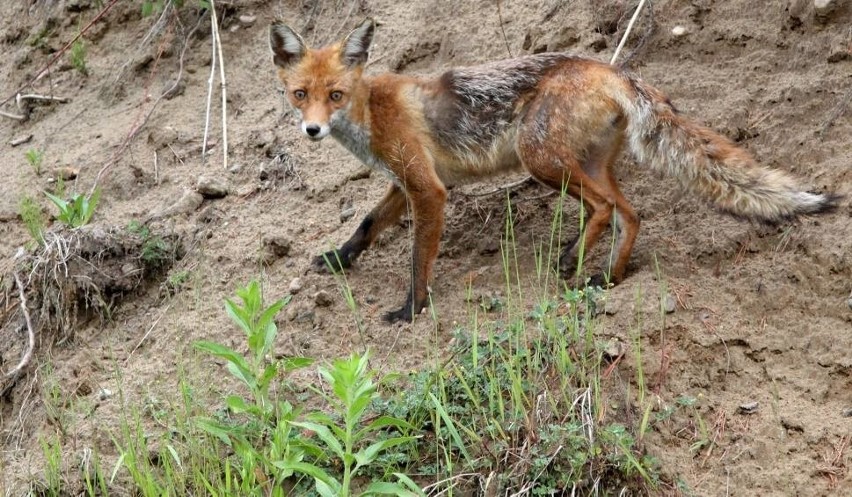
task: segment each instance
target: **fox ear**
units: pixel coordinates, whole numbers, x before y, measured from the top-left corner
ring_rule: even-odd
[[[270,26],[269,37],[269,41],[275,65],[281,68],[285,68],[296,63],[303,57],[307,50],[305,42],[293,29],[286,25],[279,23],[275,23]]]
[[[347,36],[343,42],[341,57],[344,64],[350,67],[366,63],[368,57],[370,44],[371,44],[376,24],[372,18],[367,18]]]

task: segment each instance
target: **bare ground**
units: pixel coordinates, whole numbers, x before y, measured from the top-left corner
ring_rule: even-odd
[[[280,354],[332,358],[369,346],[383,367],[415,369],[450,340],[453,323],[467,321],[466,282],[474,275],[474,293],[500,292],[504,287],[499,247],[506,214],[504,195],[470,196],[517,178],[452,189],[433,291],[439,326],[423,318],[411,325],[384,325],[380,313],[401,303],[407,280],[410,237],[404,225],[390,230],[348,276],[367,330],[360,335],[333,277],[307,272],[310,257],[346,239],[384,190],[383,177],[358,174],[362,167],[336,144],[303,141],[281,101],[266,44],[266,25],[279,15],[308,32],[308,42],[323,43],[339,37],[367,14],[380,21],[369,70],[429,73],[530,51],[564,50],[608,60],[636,3],[611,0],[500,2],[483,2],[269,1],[224,1],[222,38],[226,63],[231,171],[223,170],[220,124],[213,118],[214,153],[205,164],[200,157],[210,59],[209,21],[202,21],[181,58],[183,38],[198,18],[187,8],[180,20],[167,16],[148,42],[145,38],[159,16],[141,17],[139,2],[120,2],[85,35],[87,77],[70,67],[67,55],[31,90],[71,98],[69,103],[35,104],[25,122],[0,117],[0,148],[6,164],[0,203],[0,245],[4,272],[28,235],[16,211],[23,195],[41,200],[56,167],[80,168],[79,178],[67,184],[71,191],[87,192],[102,170],[103,201],[94,220],[105,226],[121,226],[156,215],[182,236],[188,254],[169,274],[182,280],[173,298],[155,281],[121,300],[107,322],[92,320],[66,341],[42,339],[32,369],[0,401],[0,488],[14,496],[44,468],[38,439],[60,432],[66,464],[73,467],[90,448],[107,457],[115,452],[109,433],[124,405],[149,406],[170,402],[181,370],[198,379],[216,380],[218,373],[189,353],[192,340],[213,339],[239,348],[242,342],[220,308],[236,286],[261,273],[270,293],[284,295],[297,276],[302,286],[281,322]],[[645,375],[663,407],[692,397],[713,441],[712,450],[690,451],[702,434],[687,409],[656,425],[646,441],[647,450],[661,460],[664,471],[699,495],[848,495],[852,486],[849,450],[852,420],[843,413],[852,407],[852,285],[852,109],[848,109],[852,87],[852,5],[841,0],[836,11],[820,18],[807,1],[653,1],[654,31],[643,17],[627,49],[633,71],[669,94],[678,108],[733,138],[767,164],[797,174],[812,191],[831,190],[848,195],[835,213],[778,228],[756,227],[724,216],[677,192],[675,183],[625,159],[618,173],[626,194],[640,212],[643,226],[626,282],[610,291],[609,312],[600,323],[600,334],[629,344],[631,332],[641,333]],[[92,1],[42,1],[0,4],[1,34],[0,99],[12,94],[41,70],[49,59],[97,13]],[[548,236],[556,197],[533,185],[514,193],[517,247],[524,275],[534,270],[533,247]],[[195,208],[190,193],[202,174],[228,183],[231,194]],[[58,424],[43,401],[47,377],[55,379],[73,414]],[[3,340],[22,340],[10,281],[4,281]],[[624,389],[635,375],[630,360],[622,360],[605,383],[608,389]],[[44,172],[38,176],[23,158],[28,147],[44,150]],[[566,206],[565,239],[576,233],[576,205]],[[183,60],[177,91],[160,101],[146,122],[147,112],[176,79]],[[660,312],[660,299],[667,294],[677,303],[673,314]],[[330,306],[318,306],[314,295],[323,290],[335,297]],[[183,196],[186,213],[173,215],[166,210]],[[10,370],[19,356],[3,353],[0,368]],[[756,413],[742,415],[738,406],[757,401]],[[31,134],[32,142],[13,148],[12,139]],[[270,257],[269,240],[289,247]],[[341,212],[352,206],[356,214],[341,223]],[[99,399],[104,388],[123,395]],[[684,36],[672,35],[675,25],[687,28]],[[123,146],[129,134],[143,123],[137,136]],[[13,103],[1,109],[18,113]]]

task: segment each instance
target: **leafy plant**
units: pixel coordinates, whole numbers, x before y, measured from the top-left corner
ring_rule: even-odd
[[[71,65],[79,72],[84,75],[88,75],[88,69],[86,63],[86,47],[81,37],[73,43],[70,49],[69,54]]]
[[[339,422],[322,412],[314,412],[301,422],[290,422],[295,426],[316,434],[323,446],[308,440],[301,440],[301,444],[309,453],[322,454],[321,460],[330,455],[343,467],[342,480],[338,480],[318,465],[301,461],[283,461],[276,463],[279,467],[314,478],[316,491],[323,497],[347,497],[352,495],[352,479],[391,448],[412,442],[418,437],[401,435],[381,439],[368,444],[370,438],[391,429],[404,433],[413,430],[412,426],[400,419],[389,416],[382,416],[363,426],[363,418],[369,405],[380,398],[373,380],[374,372],[368,369],[369,354],[354,354],[347,359],[336,359],[330,367],[320,367],[319,372],[331,389],[332,395],[316,390],[342,418]],[[401,496],[419,496],[425,494],[409,477],[401,473],[393,473],[396,482],[373,481],[360,495],[376,495],[389,494]]]
[[[45,227],[45,222],[44,215],[41,208],[32,197],[26,196],[21,199],[19,207],[19,214],[27,229],[31,237],[40,245],[44,243],[43,234]]]
[[[25,153],[25,157],[28,163],[34,171],[36,175],[41,175],[44,153],[41,149],[29,148]]]
[[[56,205],[60,212],[57,219],[70,227],[74,228],[86,225],[91,219],[97,207],[100,197],[100,189],[98,188],[89,196],[81,194],[75,194],[72,198],[70,202],[48,192],[44,192],[47,197]]]
[[[148,267],[160,267],[171,256],[173,249],[173,245],[159,235],[152,234],[149,227],[134,220],[128,224],[127,231],[142,238],[142,245],[140,255],[142,259]]]

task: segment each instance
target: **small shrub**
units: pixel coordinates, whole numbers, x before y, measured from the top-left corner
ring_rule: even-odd
[[[21,200],[19,207],[19,214],[27,229],[31,237],[40,245],[44,244],[43,234],[46,224],[44,216],[41,207],[32,197],[26,196]]]
[[[86,63],[86,48],[82,39],[78,39],[71,46],[69,54],[71,65],[79,72],[84,75],[88,75],[88,71]]]
[[[26,151],[25,157],[28,163],[34,171],[36,175],[41,175],[44,153],[42,150],[31,148]]]

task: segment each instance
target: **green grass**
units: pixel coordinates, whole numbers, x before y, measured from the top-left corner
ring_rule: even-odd
[[[59,195],[55,195],[48,192],[43,192],[56,207],[60,211],[56,218],[68,227],[75,228],[88,224],[94,214],[100,199],[100,190],[96,189],[91,195],[75,194],[70,201],[64,199]]]
[[[82,38],[80,38],[73,43],[69,52],[69,57],[72,67],[82,75],[87,76],[89,71],[86,62],[86,47]]]
[[[42,171],[42,167],[44,158],[44,151],[40,149],[30,148],[25,153],[25,158],[27,162],[34,171],[36,175],[41,175]]]
[[[83,473],[83,495],[101,495],[116,489],[142,496],[177,495],[256,496],[312,495],[329,496],[372,495],[465,495],[487,489],[497,495],[524,490],[530,495],[612,495],[653,492],[663,482],[657,462],[643,451],[643,439],[654,423],[666,421],[674,409],[687,409],[694,417],[699,438],[693,450],[702,451],[711,437],[699,413],[687,399],[654,417],[643,369],[640,320],[630,332],[634,378],[625,387],[606,378],[605,345],[596,338],[597,316],[607,293],[599,288],[570,289],[553,271],[561,237],[561,200],[554,216],[552,233],[535,248],[535,274],[522,278],[510,204],[501,243],[504,285],[501,295],[469,303],[467,322],[456,326],[450,346],[435,331],[430,362],[417,371],[379,373],[371,363],[369,350],[320,365],[301,357],[280,358],[275,352],[276,318],[288,304],[288,298],[268,300],[259,282],[251,282],[225,301],[225,311],[244,340],[238,347],[202,340],[191,347],[201,356],[187,357],[181,367],[202,368],[215,378],[225,372],[235,387],[210,399],[210,387],[181,373],[175,380],[179,395],[143,408],[126,403],[119,426],[110,428],[119,457],[107,466],[94,456]],[[54,447],[45,442],[46,488],[56,488],[64,480]],[[338,282],[359,331],[363,326],[356,299],[341,272]],[[293,378],[298,370],[311,372],[309,386]]]
[[[39,245],[44,244],[43,234],[46,227],[46,220],[40,205],[31,197],[26,196],[21,199],[19,206],[19,214],[26,227],[27,230],[33,240]]]

